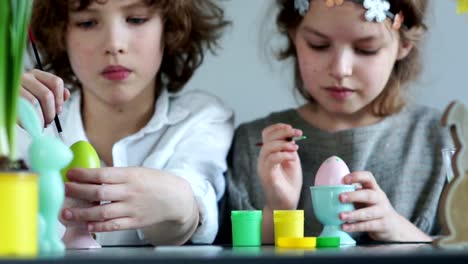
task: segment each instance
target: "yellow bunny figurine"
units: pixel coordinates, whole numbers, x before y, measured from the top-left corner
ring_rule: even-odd
[[[453,102],[446,110],[443,117],[442,124],[449,127],[457,150],[452,159],[452,166],[454,170],[454,179],[449,183],[444,191],[441,202],[440,213],[443,218],[442,224],[444,228],[448,233],[448,237],[443,237],[436,241],[436,244],[441,247],[452,248],[468,248],[468,226],[466,220],[468,217],[468,212],[465,207],[468,201],[468,153],[467,149],[468,143],[468,110],[461,102]]]

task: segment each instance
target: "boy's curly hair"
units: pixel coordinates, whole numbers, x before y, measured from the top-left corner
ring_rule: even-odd
[[[166,86],[170,92],[180,91],[203,61],[205,52],[209,51],[215,53],[223,28],[231,23],[224,19],[224,11],[212,0],[142,0],[149,6],[160,11],[162,15],[164,26],[163,36],[165,49],[163,58],[156,82],[156,87]],[[52,72],[74,87],[80,87],[80,83],[72,71],[66,50],[65,33],[67,29],[69,12],[83,10],[94,2],[102,4],[109,0],[34,0],[31,22],[31,29],[35,37],[35,41],[42,56],[44,65],[44,70]]]
[[[427,27],[424,21],[428,5],[428,0],[388,0],[391,6],[391,13],[396,14],[403,11],[404,23],[406,27],[402,27],[399,31],[400,41],[413,43],[414,47],[407,57],[396,62],[387,84],[382,93],[373,101],[372,106],[373,112],[378,116],[386,116],[400,111],[406,105],[405,90],[408,83],[416,79],[419,75],[421,71],[421,60],[420,56],[421,52],[419,44],[422,38],[423,34],[427,31]],[[289,37],[288,30],[297,28],[302,21],[302,17],[295,9],[294,4],[294,0],[277,0],[277,5],[279,8],[279,13],[276,20],[278,28],[281,34],[288,39],[288,43],[286,47],[277,54],[280,59],[293,58],[295,65],[295,86],[299,93],[308,101],[312,103],[316,103],[314,99],[308,94],[305,88],[299,71],[296,50],[293,42]]]

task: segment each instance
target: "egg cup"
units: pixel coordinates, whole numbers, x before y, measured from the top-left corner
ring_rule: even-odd
[[[87,230],[86,223],[68,221],[61,219],[62,222],[66,228],[65,234],[62,239],[67,249],[84,249],[101,248],[101,246]],[[62,175],[64,183],[68,181],[67,174],[70,169],[77,168],[100,168],[100,160],[95,150],[91,144],[86,141],[77,141],[69,147],[73,154],[73,160],[69,163],[67,167],[62,170]],[[95,204],[88,201],[67,197],[65,197],[64,205],[63,208],[69,208],[76,207],[85,208],[93,206]]]
[[[356,241],[347,233],[341,230],[341,225],[343,222],[339,217],[340,212],[348,212],[354,210],[354,205],[351,203],[343,203],[339,201],[339,195],[342,193],[355,191],[355,185],[334,185],[330,186],[314,186],[310,187],[313,208],[315,215],[324,227],[319,237],[340,237],[340,245],[355,245]]]
[[[93,237],[91,233],[87,231],[86,223],[80,222],[73,222],[60,219],[66,228],[65,232],[62,238],[62,240],[65,245],[67,249],[90,249],[101,248],[101,246]],[[87,201],[73,198],[65,197],[64,208],[75,207],[80,207],[84,208],[93,206],[93,204]]]

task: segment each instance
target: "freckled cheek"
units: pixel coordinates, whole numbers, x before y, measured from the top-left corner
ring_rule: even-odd
[[[303,82],[305,87],[304,88],[310,92],[311,91],[315,89],[322,81],[324,74],[320,68],[316,65],[312,63],[300,63],[300,70]]]
[[[391,65],[384,64],[368,63],[362,63],[357,65],[354,70],[354,74],[359,80],[361,84],[365,87],[369,87],[374,93],[378,93],[384,89],[390,75],[392,69]]]

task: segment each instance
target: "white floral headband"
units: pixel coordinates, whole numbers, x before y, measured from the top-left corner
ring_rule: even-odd
[[[365,19],[370,22],[375,21],[380,23],[384,21],[388,17],[394,22],[393,27],[398,29],[402,26],[403,22],[403,16],[401,12],[399,14],[395,15],[389,11],[390,9],[390,3],[386,0],[347,0],[363,5],[367,10],[365,14]],[[304,16],[309,9],[310,4],[310,0],[294,0],[294,8],[298,11],[300,15]],[[329,7],[338,6],[343,4],[345,0],[326,0],[326,5]]]

